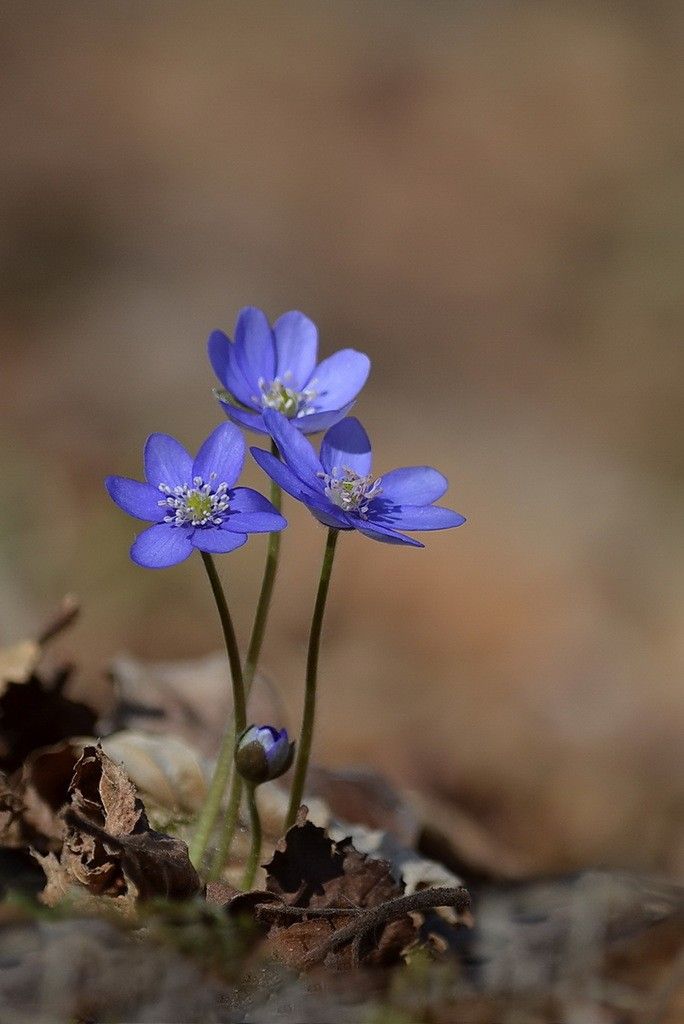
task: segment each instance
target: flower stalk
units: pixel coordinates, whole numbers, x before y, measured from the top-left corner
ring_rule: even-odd
[[[266,560],[259,597],[244,667],[243,678],[246,698],[248,697],[258,665],[270,607],[278,566],[280,550],[280,533],[275,531],[269,534]],[[209,875],[210,880],[216,880],[220,875],[227,860],[237,827],[242,793],[242,779],[233,768],[225,817],[218,848],[213,859]],[[282,502],[282,493],[280,487],[272,480],[270,492],[272,506],[280,513]],[[229,727],[231,739],[230,754],[232,759],[235,738],[240,732],[234,720]],[[277,457],[278,451],[275,442],[272,442],[272,452]],[[212,829],[219,809],[212,823]]]
[[[249,811],[251,839],[249,853],[242,880],[242,889],[247,890],[252,888],[259,863],[262,844],[262,831],[259,811],[256,796],[256,783],[246,783],[247,804]],[[235,772],[235,777],[239,773]]]
[[[244,667],[244,681],[246,693],[248,695],[257,669],[271,602],[277,571],[280,549],[280,532],[269,533],[267,553],[262,583]],[[273,507],[280,513],[282,502],[282,490],[275,481],[271,481],[270,497]],[[272,453],[276,458],[279,452],[273,440],[271,446]]]
[[[311,749],[315,717],[318,663],[322,628],[334,557],[338,533],[337,529],[329,528],[310,631],[307,660],[304,707],[297,755],[288,811],[284,829],[289,829],[294,823],[303,796]]]
[[[219,614],[229,661],[233,690],[234,720],[225,732],[213,777],[198,820],[197,828],[190,847],[190,858],[196,866],[200,865],[220,810],[222,800],[232,767],[236,731],[242,731],[246,726],[246,700],[238,645],[232,621],[223,589],[212,556],[205,552],[201,553]],[[239,793],[236,806],[239,810]]]

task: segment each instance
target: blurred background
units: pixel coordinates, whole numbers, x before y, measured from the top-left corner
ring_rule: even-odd
[[[79,664],[80,692],[102,693],[106,664],[122,649],[144,658],[190,658],[221,647],[217,624],[199,559],[158,574],[137,569],[126,556],[137,526],[110,503],[101,482],[108,472],[139,476],[143,438],[153,430],[171,431],[193,449],[221,418],[204,349],[211,328],[231,329],[240,306],[258,304],[272,317],[298,307],[318,322],[323,356],[348,345],[369,353],[374,370],[356,409],[374,439],[377,471],[426,461],[447,472],[450,504],[470,519],[460,531],[429,535],[426,551],[395,550],[356,536],[342,537],[323,650],[317,760],[325,765],[364,763],[453,803],[540,871],[607,863],[684,871],[682,741],[684,735],[682,523],[682,295],[684,236],[680,95],[684,10],[679,3],[377,2],[5,2],[0,13],[0,222],[2,378],[0,473],[0,642],[31,634],[68,590],[82,597],[83,619],[62,645]],[[293,504],[263,666],[281,690],[293,724],[298,721],[307,633],[324,532]],[[266,542],[258,538],[221,564],[242,638],[247,638]],[[265,486],[254,466],[247,482]]]

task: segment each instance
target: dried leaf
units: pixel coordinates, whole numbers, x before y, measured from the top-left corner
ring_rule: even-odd
[[[75,741],[64,741],[56,745],[35,751],[27,759],[22,768],[18,783],[18,789],[24,805],[22,819],[27,842],[44,852],[48,849],[59,850],[64,837],[64,823],[60,813],[69,798],[69,788],[75,766],[82,753],[82,745]]]
[[[24,807],[22,800],[8,785],[6,778],[0,772],[0,847],[11,848],[17,848],[24,845],[21,822],[21,817]]]
[[[147,801],[151,800],[156,806],[175,812],[196,812],[201,806],[206,793],[207,785],[201,760],[196,752],[187,742],[172,736],[157,736],[126,729],[101,740],[102,748],[114,760],[122,763],[128,776]]]
[[[68,791],[69,805],[63,816],[67,826],[59,859],[40,861],[50,874],[44,900],[53,900],[76,883],[93,895],[120,898],[134,892],[139,899],[160,896],[173,898],[194,896],[200,889],[199,879],[189,860],[187,845],[182,841],[152,830],[149,825],[142,802],[137,797],[135,789],[122,768],[106,755],[100,746],[86,745],[74,768]]]
[[[94,731],[97,717],[93,709],[64,695],[63,690],[71,671],[69,667],[63,667],[53,674],[50,679],[45,679],[34,673],[24,682],[9,682],[0,698],[0,769],[10,772],[19,768],[31,752],[40,748],[53,745],[65,739],[75,736],[90,735]]]
[[[66,864],[51,852],[45,855],[32,851],[34,857],[43,870],[47,882],[39,897],[42,903],[51,908],[67,900],[71,903],[75,910],[102,911],[102,903],[89,888],[79,883]],[[137,895],[134,887],[130,886],[117,899],[108,901],[107,907],[127,917],[134,916]]]
[[[267,877],[266,889],[280,897],[288,904],[308,905],[312,896],[325,894],[324,884],[343,875],[343,855],[323,829],[306,820],[306,812],[300,811],[296,823],[277,846],[271,861],[266,865]]]
[[[69,789],[71,807],[75,812],[103,828],[108,833],[116,837],[128,835],[147,826],[142,803],[137,797],[135,789],[122,767],[105,754],[101,746],[87,745],[75,767]]]
[[[11,772],[19,768],[31,752],[45,746],[49,746],[72,736],[89,734],[93,732],[97,716],[93,709],[64,695],[63,691],[71,673],[71,667],[65,664],[48,675],[38,672],[43,647],[57,635],[72,624],[78,613],[78,604],[72,596],[66,596],[57,611],[36,639],[26,640],[0,650],[0,769]]]
[[[100,843],[111,856],[118,856],[127,882],[133,881],[139,899],[143,900],[158,896],[170,899],[189,898],[199,893],[201,888],[199,877],[189,859],[187,845],[182,840],[148,829],[134,834],[117,837],[81,818],[72,811],[66,811],[66,819],[71,829],[96,843]],[[92,886],[92,878],[86,883]]]
[[[428,858],[412,849],[410,845],[397,838],[395,832],[342,820],[320,799],[316,799],[309,808],[307,819],[314,824],[326,829],[330,838],[337,842],[351,836],[354,847],[360,852],[389,862],[395,880],[403,882],[406,893],[430,886],[458,886],[462,884],[462,879],[437,861]],[[265,835],[277,840],[290,795],[276,784],[266,784],[260,788],[260,806]],[[326,774],[334,777],[335,772],[326,770]]]
[[[273,925],[268,936],[269,946],[273,953],[285,962],[296,965],[305,953],[321,945],[332,933],[348,924],[354,911],[375,907],[400,895],[403,889],[394,879],[388,862],[367,857],[356,850],[348,838],[336,844],[324,830],[306,820],[306,808],[301,808],[296,823],[278,845],[271,861],[266,865],[267,891],[279,897],[286,906],[306,907],[312,910],[350,910],[349,917],[345,914],[294,921],[286,919]],[[416,930],[412,920],[406,916],[384,927],[365,955],[366,962],[374,964],[395,962],[403,949],[415,939]],[[349,965],[356,951],[346,947],[334,960],[335,966]]]

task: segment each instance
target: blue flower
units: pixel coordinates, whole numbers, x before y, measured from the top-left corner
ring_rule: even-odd
[[[105,481],[110,497],[129,515],[155,524],[140,534],[131,547],[130,556],[138,565],[149,568],[165,568],[184,561],[195,548],[208,553],[227,553],[243,545],[249,533],[279,531],[288,524],[266,498],[250,488],[234,487],[242,468],[245,455],[245,442],[239,429],[227,421],[214,430],[204,442],[194,460],[176,439],[163,433],[152,434],[146,442],[144,456],[146,483],[118,476],[110,476]]]
[[[211,363],[226,392],[217,393],[226,414],[236,423],[262,433],[268,433],[262,414],[265,409],[274,409],[282,413],[306,434],[323,430],[342,419],[353,405],[369,374],[370,361],[366,355],[352,349],[341,350],[317,364],[318,333],[315,324],[301,312],[293,311],[283,314],[271,327],[265,314],[255,307],[245,307],[237,317],[234,343],[219,329],[209,336],[208,351]]]
[[[346,418],[329,429],[322,440],[319,458],[311,444],[279,413],[267,409],[263,418],[281,454],[282,462],[270,453],[257,448],[251,448],[252,455],[261,467],[281,488],[306,505],[317,519],[329,527],[342,530],[354,529],[372,539],[388,543],[425,546],[401,532],[444,529],[460,526],[465,520],[461,514],[432,504],[447,490],[448,480],[435,469],[426,466],[399,468],[376,478],[371,473],[371,445],[365,430],[356,418]]]
[[[279,731],[270,725],[260,726],[251,725],[239,737],[236,746],[235,761],[239,774],[249,781],[258,784],[277,778],[286,772],[292,764],[295,743],[290,743],[286,729]]]

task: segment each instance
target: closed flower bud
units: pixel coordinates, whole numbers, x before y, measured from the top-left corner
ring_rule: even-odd
[[[286,729],[280,731],[270,726],[258,726],[252,725],[241,734],[236,745],[235,760],[237,770],[244,779],[255,784],[259,784],[276,778],[284,774],[293,762],[295,743],[289,741]]]

